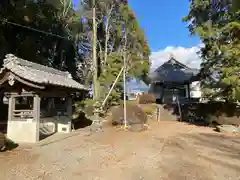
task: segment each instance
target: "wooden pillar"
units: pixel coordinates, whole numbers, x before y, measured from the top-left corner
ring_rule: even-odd
[[[66,99],[67,113],[69,118],[72,118],[72,110],[73,112],[72,107],[72,97],[70,96],[69,95]]]
[[[68,132],[70,132],[75,129],[72,123],[72,115],[73,111],[72,108],[73,110],[72,105],[73,105],[72,101],[72,97],[71,96],[67,96],[69,97],[66,97],[66,107],[68,118],[69,119],[68,122]]]
[[[186,86],[186,95],[189,100],[190,98],[190,86],[189,82]]]
[[[13,112],[15,109],[15,97],[13,97],[10,93],[10,96],[8,102],[8,121],[12,121],[13,119]]]
[[[34,95],[33,106],[33,113],[34,121],[36,124],[36,141],[39,141],[39,137],[40,133],[39,135],[40,121],[40,102],[41,100],[39,95],[37,94]]]
[[[161,86],[161,94],[162,92],[161,97],[161,104],[164,104],[165,102],[165,89],[166,89],[163,83]]]

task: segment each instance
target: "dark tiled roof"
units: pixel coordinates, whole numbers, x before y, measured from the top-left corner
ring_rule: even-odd
[[[81,84],[72,79],[71,74],[67,72],[60,71],[53,68],[48,67],[35,63],[27,61],[23,59],[17,57],[11,54],[8,54],[4,60],[3,67],[0,73],[2,73],[6,70],[10,71],[21,78],[25,79],[34,83],[48,85],[60,86],[70,88],[82,90],[86,90],[88,89]]]
[[[170,59],[170,60],[166,62],[154,71],[151,75],[151,77],[150,77],[152,82],[172,82],[181,83],[187,81],[188,81],[199,73],[199,70],[190,68],[187,66],[181,63],[173,58]]]

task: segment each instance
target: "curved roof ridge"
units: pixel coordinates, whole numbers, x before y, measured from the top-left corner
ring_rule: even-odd
[[[66,71],[62,71],[55,69],[51,67],[46,66],[32,62],[25,60],[16,56],[12,54],[8,54],[5,57],[4,61],[3,59],[3,67],[7,68],[10,63],[12,65],[10,66],[18,65],[27,67],[38,70],[50,73],[59,75],[69,77],[67,78],[72,78],[70,73]]]
[[[0,74],[9,71],[15,74],[21,78],[38,84],[48,85],[61,86],[75,89],[88,90],[88,88],[73,79],[72,78],[70,73],[68,72],[60,71],[53,68],[47,67],[46,66],[24,60],[15,56],[11,54],[8,54],[4,60],[3,66],[4,67],[0,69]]]

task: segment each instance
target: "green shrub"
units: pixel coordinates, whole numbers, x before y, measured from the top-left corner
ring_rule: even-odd
[[[182,114],[185,116],[184,120],[188,120],[187,119],[188,114],[192,114],[197,118],[203,118],[204,121],[208,124],[216,123],[219,124],[240,124],[240,110],[235,103],[217,102],[211,101],[213,102],[201,103],[196,103],[184,105],[184,107],[182,107]]]

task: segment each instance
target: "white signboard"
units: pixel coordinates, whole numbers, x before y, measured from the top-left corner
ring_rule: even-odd
[[[192,82],[190,85],[190,97],[193,98],[201,98],[202,94],[200,85],[200,81],[194,81],[196,82]]]

